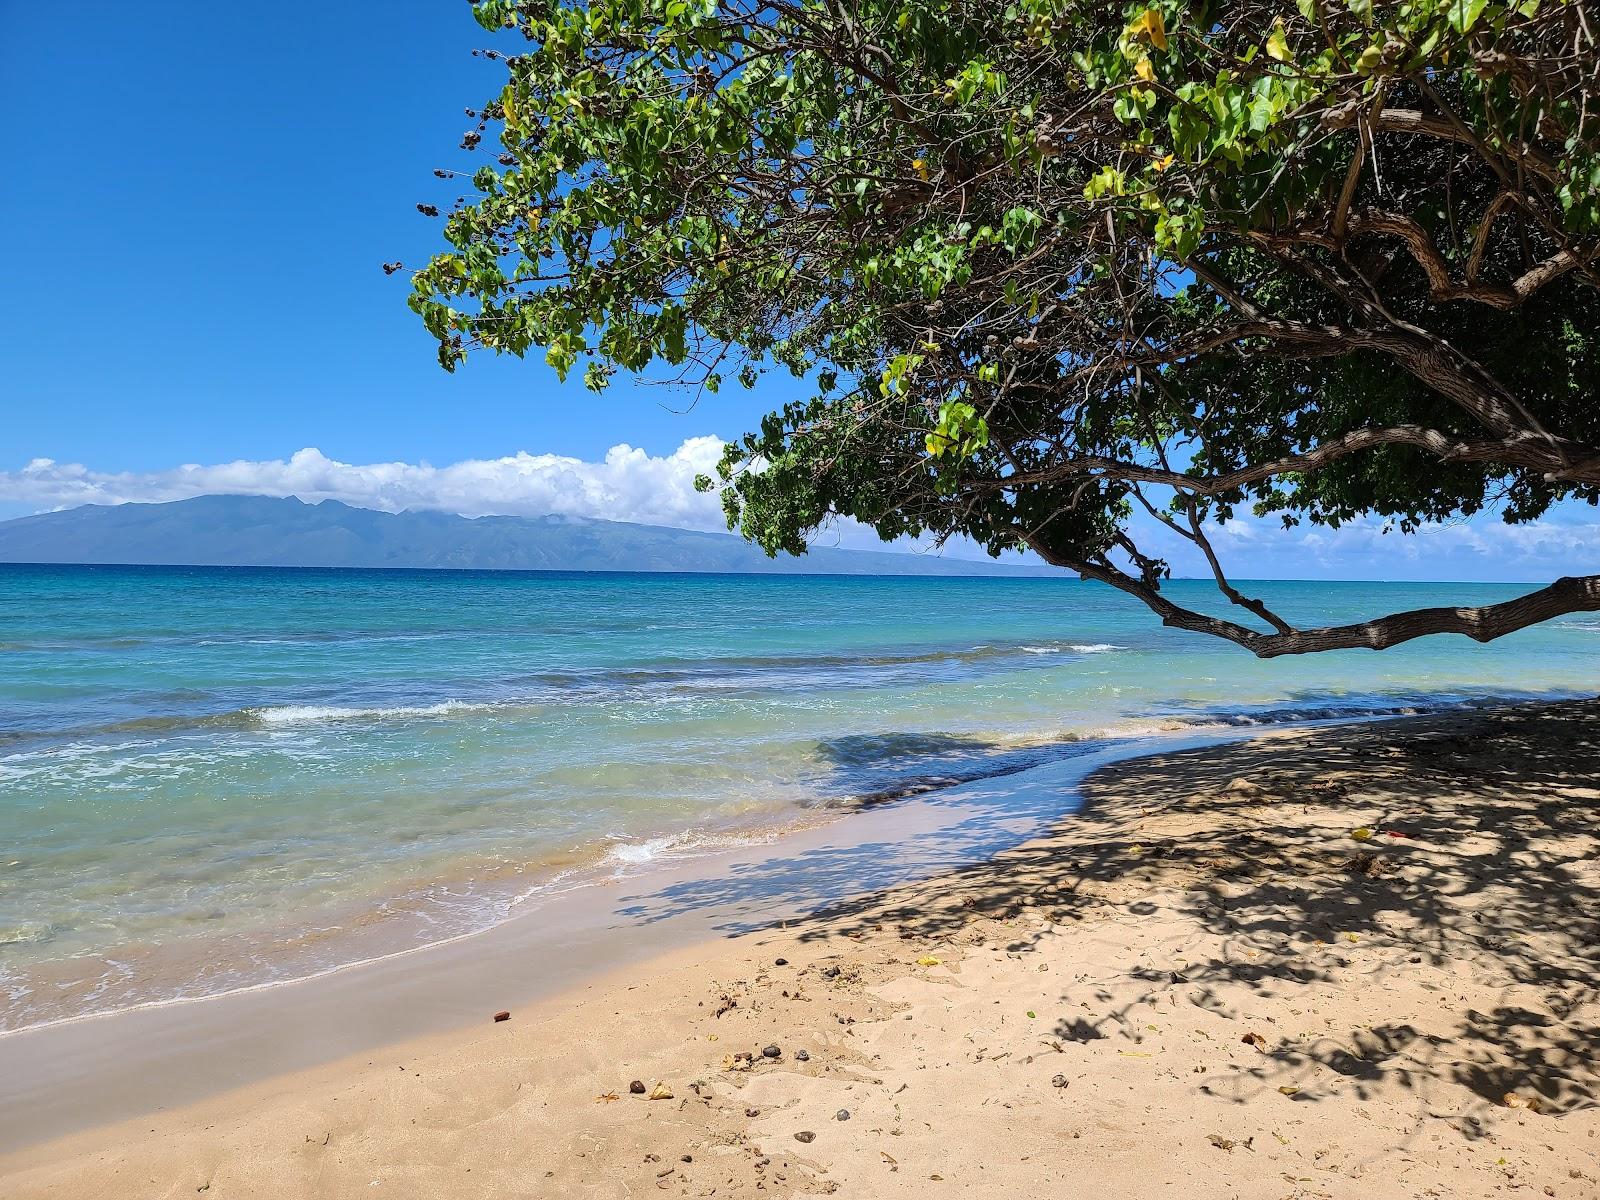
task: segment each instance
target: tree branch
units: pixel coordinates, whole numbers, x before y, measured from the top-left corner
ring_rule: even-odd
[[[1109,585],[1138,599],[1159,616],[1165,626],[1211,635],[1231,641],[1263,659],[1344,649],[1382,650],[1424,636],[1455,633],[1483,644],[1536,624],[1570,613],[1600,611],[1600,575],[1561,578],[1548,586],[1504,602],[1478,607],[1439,607],[1402,611],[1360,623],[1284,632],[1266,633],[1183,607],[1162,594],[1158,586],[1132,576],[1103,560],[1091,561],[1055,553],[1038,537],[1024,534],[1024,540],[1044,561]]]

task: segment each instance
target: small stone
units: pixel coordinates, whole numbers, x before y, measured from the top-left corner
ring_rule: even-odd
[[[684,1163],[692,1163],[693,1161],[692,1155],[686,1154],[681,1156],[680,1161]]]
[[[835,1116],[837,1121],[848,1121],[851,1115],[848,1109],[841,1109],[836,1112]]]
[[[495,1013],[493,1018],[494,1022],[504,1022],[510,1019],[511,1013],[507,1010],[502,1010]]]
[[[641,1095],[645,1094],[647,1090],[643,1081],[635,1079],[629,1085],[630,1094]]]
[[[841,972],[839,967],[835,965],[831,965],[823,968],[822,973],[825,978],[832,979],[838,978]]]
[[[776,1059],[780,1057],[782,1053],[780,1048],[775,1044],[764,1047],[761,1053],[763,1057],[770,1059]]]
[[[803,1062],[810,1060],[810,1054],[804,1049],[799,1049],[794,1055],[795,1060]]]
[[[775,965],[780,967],[788,965],[788,959],[780,957],[775,959]]]
[[[755,1107],[747,1107],[745,1110],[746,1117],[751,1118],[759,1117],[760,1110]]]
[[[1052,1086],[1056,1088],[1066,1088],[1069,1082],[1066,1076],[1062,1074],[1056,1074],[1052,1080]]]
[[[795,1140],[805,1143],[812,1143],[815,1139],[815,1133],[811,1131],[800,1131],[794,1134]]]

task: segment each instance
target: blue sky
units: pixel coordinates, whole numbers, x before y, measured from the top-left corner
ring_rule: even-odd
[[[603,399],[557,383],[543,367],[483,356],[452,377],[437,368],[431,341],[405,306],[407,276],[384,277],[382,261],[422,262],[439,247],[437,223],[415,212],[416,201],[447,202],[457,193],[431,176],[433,168],[482,164],[455,147],[471,122],[462,112],[499,92],[504,68],[469,56],[488,40],[462,0],[393,0],[381,5],[291,2],[270,6],[91,3],[0,5],[0,155],[8,173],[0,195],[9,279],[3,317],[8,396],[0,468],[40,456],[118,471],[285,456],[310,445],[341,461],[452,461],[528,449],[593,459],[619,440],[666,453],[692,435],[740,430],[763,406],[746,392],[708,399],[683,416],[684,395],[620,383]]]
[[[83,501],[174,498],[200,490],[258,491],[470,512],[554,509],[701,527],[716,525],[715,506],[687,491],[688,476],[714,458],[715,438],[737,435],[784,397],[777,381],[752,394],[736,388],[699,399],[621,379],[601,398],[557,381],[542,364],[480,356],[452,376],[436,368],[429,339],[405,306],[406,275],[383,276],[382,261],[420,262],[438,246],[435,223],[415,212],[417,201],[447,204],[454,194],[431,170],[480,162],[455,148],[471,121],[461,111],[498,91],[500,68],[469,55],[485,38],[462,0],[392,0],[384,6],[297,2],[271,6],[0,3],[0,158],[7,166],[0,202],[9,288],[0,304],[0,518]],[[1491,520],[1439,531],[1397,558],[1369,528],[1307,538],[1242,526],[1234,546],[1241,575],[1534,579],[1596,563],[1591,510],[1566,509],[1538,529],[1509,535]]]

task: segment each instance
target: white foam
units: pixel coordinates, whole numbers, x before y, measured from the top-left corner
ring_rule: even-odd
[[[356,720],[375,720],[446,716],[466,711],[487,709],[492,706],[452,700],[426,706],[361,707],[300,705],[254,708],[246,711],[255,722],[269,727]]]
[[[1022,652],[1034,654],[1055,654],[1067,651],[1082,654],[1092,654],[1112,652],[1126,649],[1122,646],[1108,643],[1074,643],[1066,645],[1024,645],[1019,647]]]
[[[690,831],[632,842],[619,840],[607,851],[606,859],[623,867],[643,865],[667,858],[770,843],[780,834],[780,830],[773,829],[737,834]]]

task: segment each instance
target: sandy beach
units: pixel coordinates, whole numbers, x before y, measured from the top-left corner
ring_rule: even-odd
[[[464,1030],[396,1042],[164,1111],[27,1147],[0,1159],[0,1190],[8,1197],[581,1197],[934,1194],[1299,1197],[1600,1196],[1600,836],[1600,705],[1590,701],[1265,734],[1248,742],[1157,755],[1102,768],[1082,784],[1082,811],[988,860],[741,934],[687,943]]]

